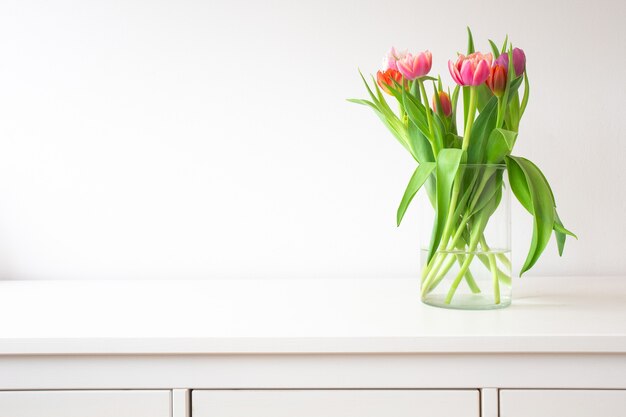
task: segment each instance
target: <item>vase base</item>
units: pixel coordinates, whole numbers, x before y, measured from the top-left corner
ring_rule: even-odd
[[[445,295],[441,294],[430,294],[423,298],[422,297],[422,302],[427,305],[440,308],[463,310],[492,310],[505,308],[511,305],[511,297],[502,298],[498,304],[495,304],[493,299],[481,294],[460,294],[455,296],[451,303],[445,303]]]

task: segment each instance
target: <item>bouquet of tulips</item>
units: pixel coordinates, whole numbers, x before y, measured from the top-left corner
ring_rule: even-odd
[[[433,55],[428,51],[415,54],[392,49],[384,58],[383,67],[369,83],[362,75],[370,100],[352,99],[348,101],[370,107],[418,164],[409,182],[397,212],[397,221],[399,225],[412,199],[424,184],[435,215],[428,254],[422,273],[422,295],[427,294],[439,284],[452,263],[458,261],[459,266],[445,298],[446,303],[450,303],[460,282],[465,278],[473,292],[479,292],[468,268],[476,256],[492,272],[494,289],[502,282],[510,283],[510,260],[498,254],[478,254],[478,246],[489,248],[484,235],[485,227],[502,199],[503,175],[506,170],[511,191],[534,219],[532,242],[520,274],[528,270],[536,263],[554,231],[560,255],[564,247],[566,235],[576,236],[565,228],[557,213],[554,196],[545,177],[536,165],[527,159],[511,154],[518,136],[518,130],[528,102],[530,92],[524,51],[511,45],[507,37],[500,48],[490,39],[491,53],[476,52],[471,31],[468,27],[468,53],[448,62],[449,72],[456,85],[452,91],[443,89],[441,78],[429,76]],[[392,110],[386,97],[397,102],[397,111]],[[463,257],[448,255],[453,250],[463,250]],[[463,123],[459,126],[456,118],[460,113]],[[495,302],[499,304],[499,291],[495,291]],[[430,99],[426,89],[432,89]]]

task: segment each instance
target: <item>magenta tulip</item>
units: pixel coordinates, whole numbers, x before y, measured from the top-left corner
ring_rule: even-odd
[[[526,57],[524,51],[519,48],[513,48],[513,63],[516,77],[521,76],[525,70]],[[508,54],[504,53],[497,58],[495,62],[505,68],[508,73],[508,62],[509,64]]]
[[[415,55],[407,53],[405,57],[396,62],[398,71],[402,74],[405,79],[412,80],[425,76],[430,70],[432,66],[432,55],[428,50]]]
[[[488,79],[493,58],[491,53],[483,54],[478,51],[467,56],[460,54],[455,64],[450,60],[448,63],[449,70],[454,81],[461,86],[477,86],[482,84]]]

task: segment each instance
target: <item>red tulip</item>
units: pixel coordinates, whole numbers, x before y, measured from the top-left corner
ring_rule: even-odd
[[[507,80],[507,70],[505,66],[500,64],[496,61],[492,67],[489,76],[486,83],[496,97],[500,97],[503,95],[506,88]]]
[[[377,83],[386,93],[391,95],[390,87],[395,89],[397,87],[396,83],[402,85],[402,74],[398,71],[394,69],[390,68],[384,71],[377,71]]]
[[[450,98],[448,94],[443,91],[438,92],[439,101],[441,104],[441,111],[439,111],[437,104],[437,97],[433,95],[433,110],[439,114],[441,114],[446,117],[450,117],[452,114],[452,106]]]

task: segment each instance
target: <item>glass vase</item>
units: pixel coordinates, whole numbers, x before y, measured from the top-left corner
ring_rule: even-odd
[[[444,187],[437,188],[437,175],[435,169],[424,185],[425,189],[417,195],[421,222],[420,234],[421,286],[421,299],[426,304],[443,308],[479,310],[503,308],[510,305],[512,296],[511,267],[510,190],[507,178],[505,165],[461,164],[447,192]]]

